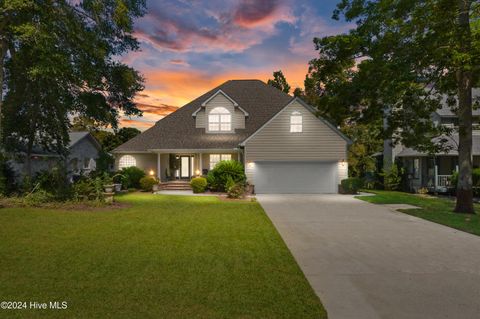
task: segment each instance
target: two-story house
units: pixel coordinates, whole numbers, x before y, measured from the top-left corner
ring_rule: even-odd
[[[336,128],[315,114],[315,110],[300,99],[291,96],[258,80],[230,80],[213,89],[160,120],[152,127],[114,150],[116,170],[133,165],[164,181],[175,179],[189,179],[195,176],[204,175],[218,163],[223,160],[237,160],[244,163],[248,182],[255,186],[256,193],[337,193],[339,181],[347,177],[347,147],[349,140]]]
[[[452,188],[451,179],[453,172],[458,171],[458,132],[458,117],[445,102],[441,108],[434,112],[431,116],[432,121],[437,125],[444,125],[453,129],[451,136],[441,138],[447,138],[447,146],[449,151],[433,154],[428,154],[400,145],[391,146],[391,140],[386,140],[384,144],[383,159],[384,167],[388,167],[396,161],[400,161],[406,172],[408,187],[410,191],[416,191],[421,188],[426,188],[430,191],[445,192]],[[480,110],[476,108],[473,112],[474,119],[473,142],[473,167],[476,168],[480,167]]]

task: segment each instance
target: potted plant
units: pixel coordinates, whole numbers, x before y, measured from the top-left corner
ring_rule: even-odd
[[[122,188],[122,183],[121,183],[123,176],[122,174],[118,173],[112,177],[112,179],[113,183],[115,192],[120,192]]]
[[[103,181],[104,189],[106,193],[113,193],[115,185],[113,183],[113,179],[108,173],[104,173],[103,177]]]

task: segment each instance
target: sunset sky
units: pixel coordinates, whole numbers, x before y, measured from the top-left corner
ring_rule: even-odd
[[[123,126],[132,126],[143,130],[151,126],[159,119],[207,91],[229,79],[259,79],[265,81],[271,77],[273,71],[281,69],[292,87],[303,87],[308,61],[316,56],[312,38],[342,33],[348,30],[351,25],[330,19],[338,0],[147,0],[148,14],[136,22],[135,33],[141,44],[141,50],[122,57],[123,61],[141,72],[146,78],[146,89],[137,97],[136,101],[144,112],[143,117],[125,118],[121,121]]]

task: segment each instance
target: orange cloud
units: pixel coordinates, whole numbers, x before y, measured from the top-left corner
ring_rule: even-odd
[[[292,92],[295,87],[303,87],[303,82],[309,66],[305,63],[292,63],[288,65],[274,67],[273,69],[253,70],[244,70],[246,69],[233,70],[216,75],[209,75],[204,72],[196,70],[171,71],[165,70],[150,71],[145,74],[148,88],[136,97],[138,107],[145,113],[141,118],[126,119],[122,120],[122,125],[135,126],[140,129],[152,126],[154,123],[177,109],[175,105],[182,106],[215,87],[228,80],[237,79],[259,79],[265,82],[272,77],[272,72],[281,68],[292,88]]]

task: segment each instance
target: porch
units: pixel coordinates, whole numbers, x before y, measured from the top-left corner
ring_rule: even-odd
[[[148,175],[157,177],[161,182],[176,181],[189,181],[191,178],[208,174],[209,170],[213,168],[217,163],[223,160],[237,160],[243,162],[243,155],[240,149],[230,149],[228,150],[150,150],[149,152],[137,153],[130,153],[118,154],[116,157],[115,169],[122,169],[123,167],[134,166],[144,170]]]
[[[439,155],[441,156],[429,157],[430,156],[404,157],[401,158],[401,163],[404,168],[407,182],[406,188],[410,191],[416,192],[421,188],[426,188],[431,192],[436,192],[445,193],[455,187],[451,182],[453,172],[458,172],[458,156],[454,155]],[[474,168],[480,167],[480,156],[474,156],[473,161]]]

